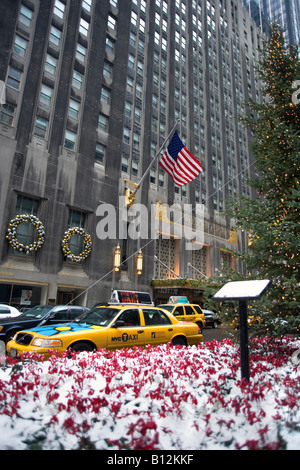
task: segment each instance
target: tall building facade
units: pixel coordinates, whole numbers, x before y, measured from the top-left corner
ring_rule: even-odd
[[[241,269],[226,250],[243,250],[247,248],[245,239],[234,231],[234,223],[222,214],[226,200],[239,194],[252,194],[246,180],[254,174],[249,145],[249,135],[240,122],[245,100],[260,98],[253,67],[258,55],[262,33],[239,0],[2,0],[0,6],[1,38],[0,82],[2,86],[0,118],[0,301],[20,306],[52,302],[85,304],[89,306],[108,299],[112,288],[149,290],[151,280],[180,276],[192,278],[211,275],[229,268]],[[176,122],[180,137],[192,154],[199,159],[204,170],[197,179],[185,186],[178,188],[157,163],[156,156]],[[203,240],[197,249],[187,250],[184,237],[174,235],[174,213],[167,210],[175,204],[204,207]],[[135,215],[122,206],[126,190],[139,182],[146,175],[135,197]],[[167,230],[159,226],[153,233],[153,218],[160,223],[167,220]],[[114,254],[119,254],[122,265],[113,270]],[[147,207],[147,215],[138,213],[138,207]],[[137,270],[138,253],[144,265]],[[22,301],[25,293],[30,300]],[[192,229],[194,218],[188,222]],[[126,236],[128,228],[133,236]]]
[[[249,9],[249,13],[255,20],[256,24],[262,28],[264,32],[268,32],[268,27],[270,23],[275,21],[279,22],[285,32],[287,40],[290,44],[296,45],[300,45],[300,0],[243,0],[244,5]]]

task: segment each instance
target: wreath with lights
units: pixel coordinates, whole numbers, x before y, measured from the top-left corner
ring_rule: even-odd
[[[44,242],[45,234],[45,230],[44,226],[40,220],[35,216],[31,214],[26,214],[22,215],[18,215],[10,221],[7,231],[6,237],[14,250],[28,254],[35,252],[41,248]],[[32,243],[25,245],[19,242],[17,238],[17,230],[20,224],[25,222],[29,222],[35,227],[37,234],[37,240]]]
[[[90,255],[92,246],[92,241],[91,237],[84,229],[77,227],[72,227],[65,232],[64,237],[61,243],[62,250],[65,257],[69,261],[80,263]],[[82,252],[78,255],[73,254],[70,249],[69,244],[70,238],[74,235],[79,235],[83,237],[83,244],[84,248]]]

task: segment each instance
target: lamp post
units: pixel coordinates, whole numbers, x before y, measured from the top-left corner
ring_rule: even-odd
[[[142,274],[143,264],[143,254],[140,248],[137,254],[136,265],[136,269],[137,275],[141,275]]]
[[[121,262],[121,251],[119,243],[115,249],[114,253],[113,266],[114,271],[117,272],[119,271]]]

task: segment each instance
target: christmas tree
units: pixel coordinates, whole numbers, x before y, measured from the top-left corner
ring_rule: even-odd
[[[295,99],[295,82],[300,79],[300,64],[297,49],[286,45],[282,29],[274,23],[271,28],[270,38],[265,42],[260,61],[256,69],[257,77],[262,82],[264,100],[262,104],[252,101],[248,103],[248,116],[244,121],[247,127],[252,132],[253,140],[252,150],[258,177],[249,183],[256,189],[257,199],[240,197],[238,202],[231,202],[228,208],[228,215],[236,218],[237,228],[247,232],[249,242],[248,253],[236,255],[246,263],[248,269],[252,276],[272,279],[273,286],[267,298],[263,299],[263,309],[273,316],[272,320],[264,326],[274,331],[274,315],[278,318],[277,330],[299,333],[300,298],[299,294],[300,280],[300,139],[300,106]]]

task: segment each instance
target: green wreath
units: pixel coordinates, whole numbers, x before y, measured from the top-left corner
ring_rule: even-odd
[[[10,221],[7,231],[6,237],[14,250],[28,254],[30,254],[36,251],[41,248],[44,242],[45,234],[45,229],[41,221],[34,215],[25,214],[23,215],[18,215]],[[24,222],[28,222],[32,224],[35,228],[38,236],[37,240],[27,246],[19,242],[17,238],[17,230],[19,225]]]
[[[92,241],[91,237],[84,229],[77,227],[72,227],[65,232],[64,237],[61,243],[63,253],[67,260],[70,261],[80,263],[90,255],[92,246]],[[75,255],[70,251],[69,244],[70,238],[74,235],[81,235],[83,238],[84,249],[79,255]]]

